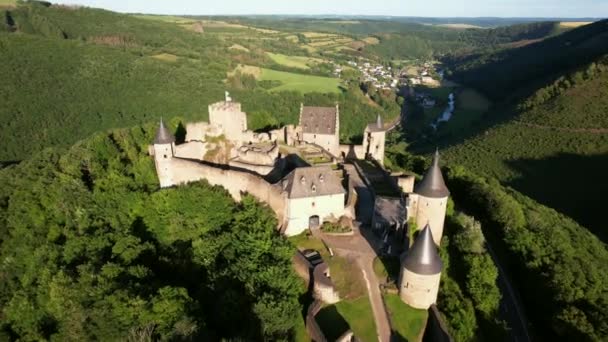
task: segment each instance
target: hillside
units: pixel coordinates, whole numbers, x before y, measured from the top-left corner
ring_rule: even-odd
[[[148,125],[97,134],[67,149],[50,149],[36,154],[19,164],[0,170],[0,291],[0,340],[55,340],[91,341],[130,340],[134,335],[144,340],[284,340],[293,335],[296,326],[301,326],[299,295],[305,291],[291,266],[292,245],[276,231],[276,219],[270,209],[247,197],[239,204],[235,203],[226,190],[211,186],[205,182],[159,191],[153,161],[147,154],[147,146],[154,136],[157,125]],[[242,322],[236,328],[234,321]]]
[[[445,154],[447,159],[492,176],[541,202],[574,218],[604,241],[608,241],[603,214],[603,204],[608,185],[604,178],[608,169],[608,75],[608,58],[604,57],[578,71],[562,77],[553,83],[538,90],[527,98],[519,102],[518,108],[512,111],[518,114],[507,122],[487,129],[480,134],[448,149]]]
[[[519,47],[466,54],[453,54],[443,59],[448,68],[447,77],[453,80],[473,87],[495,100],[514,98],[521,95],[528,95],[539,87],[570,70],[587,64],[608,53],[608,20],[604,20],[576,28],[559,35]]]
[[[0,147],[0,162],[17,161],[48,146],[68,146],[96,131],[154,121],[161,117],[175,121],[207,120],[207,105],[222,99],[225,89],[239,94],[234,98],[243,103],[243,109],[252,115],[252,130],[296,122],[300,103],[333,105],[336,101],[345,107],[343,141],[359,140],[362,129],[380,113],[388,121],[399,115],[399,108],[393,99],[392,106],[380,107],[369,103],[357,88],[339,87],[341,79],[331,78],[332,87],[317,87],[320,78],[309,76],[323,71],[315,70],[296,70],[273,63],[266,51],[288,52],[298,47],[288,41],[274,41],[265,30],[231,26],[222,22],[205,23],[204,33],[199,31],[199,22],[184,18],[124,15],[97,9],[58,6],[41,3],[31,3],[12,8],[0,10],[0,17],[5,21],[0,24],[0,72],[3,78],[0,86],[0,133],[4,142]],[[265,79],[245,81],[226,78],[241,62],[272,68]],[[247,36],[247,48],[238,49],[230,48]],[[266,90],[266,82],[275,88]],[[330,90],[331,94],[321,93]]]

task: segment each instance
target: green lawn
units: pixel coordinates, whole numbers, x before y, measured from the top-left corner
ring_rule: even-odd
[[[286,66],[304,69],[310,69],[310,65],[316,63],[323,62],[323,60],[315,58],[308,57],[302,56],[291,56],[282,54],[278,54],[269,52],[265,52],[275,63]]]
[[[398,257],[376,257],[373,262],[373,268],[376,275],[381,282],[390,281],[394,281],[396,282],[399,275],[400,267],[400,263]]]
[[[310,92],[333,93],[339,93],[340,91],[339,87],[340,83],[340,79],[318,76],[306,75],[288,72],[279,71],[262,68],[258,80],[262,81],[266,80],[270,81],[274,80],[279,81],[282,83],[281,85],[270,89],[270,91],[291,91]]]
[[[428,316],[428,312],[424,310],[415,309],[406,304],[395,294],[385,294],[384,299],[388,313],[389,312],[392,328],[398,335],[397,340],[412,341],[421,341],[422,337],[421,334],[426,324]]]
[[[367,295],[354,300],[348,301],[344,301],[325,307],[317,314],[316,319],[319,325],[325,334],[328,341],[334,341],[341,335],[349,329],[353,331],[356,337],[365,342],[370,342],[377,341],[377,334],[371,306]]]

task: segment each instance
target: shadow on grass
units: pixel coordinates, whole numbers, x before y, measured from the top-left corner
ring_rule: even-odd
[[[351,328],[344,318],[338,311],[335,305],[331,305],[321,309],[315,317],[316,320],[328,341],[334,341],[343,334]]]

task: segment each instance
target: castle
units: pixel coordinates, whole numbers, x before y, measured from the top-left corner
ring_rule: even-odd
[[[290,236],[297,235],[310,228],[315,228],[329,221],[334,222],[345,217],[351,220],[355,218],[352,188],[347,185],[349,176],[340,164],[349,159],[367,159],[377,162],[380,170],[388,175],[382,168],[387,130],[379,116],[375,122],[365,126],[362,145],[343,145],[339,144],[340,110],[338,105],[331,107],[310,107],[301,105],[298,126],[289,125],[267,132],[257,133],[247,129],[247,114],[241,110],[241,103],[234,102],[226,92],[226,100],[209,105],[209,122],[187,123],[184,143],[177,144],[174,136],[161,121],[153,143],[148,152],[153,156],[161,189],[204,179],[212,185],[224,186],[235,200],[240,200],[243,193],[248,193],[268,204],[277,216],[281,233]],[[441,240],[449,193],[439,169],[439,158],[437,152],[431,166],[416,187],[413,176],[393,180],[400,195],[395,200],[398,218],[384,218],[385,221],[398,221],[382,229],[406,230],[408,220],[425,226],[402,260],[398,291],[403,301],[416,308],[428,308],[436,299],[442,265],[436,250]]]

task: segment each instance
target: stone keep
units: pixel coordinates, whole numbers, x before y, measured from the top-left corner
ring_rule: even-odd
[[[378,115],[376,123],[374,123],[367,125],[364,134],[363,146],[365,151],[366,156],[370,156],[379,163],[383,166],[384,155],[385,149],[386,131],[384,128],[380,115]]]
[[[441,272],[443,265],[438,253],[429,225],[427,225],[419,234],[413,245],[402,260],[399,282],[399,297],[407,304],[418,309],[427,309],[436,302],[440,281]]]
[[[414,196],[410,196],[410,207],[414,213],[412,216],[416,218],[416,223],[420,226],[428,224],[433,233],[433,237],[436,245],[440,245],[442,236],[449,192],[445,184],[439,165],[439,154],[437,150],[433,159],[431,167],[427,171],[422,180],[414,189]]]
[[[208,106],[210,124],[220,129],[228,140],[235,141],[242,141],[243,134],[247,129],[247,120],[246,113],[241,110],[241,104],[237,102],[234,102],[227,96],[225,101],[214,103]]]
[[[323,148],[334,156],[340,155],[339,132],[340,127],[339,122],[339,107],[336,103],[335,107],[318,107],[304,106],[301,103],[299,123],[299,127],[302,132],[302,136],[298,139],[308,143],[315,144]]]
[[[173,186],[174,184],[174,177],[171,163],[175,152],[175,138],[165,126],[161,118],[159,128],[156,134],[153,146],[155,165],[161,188]]]

